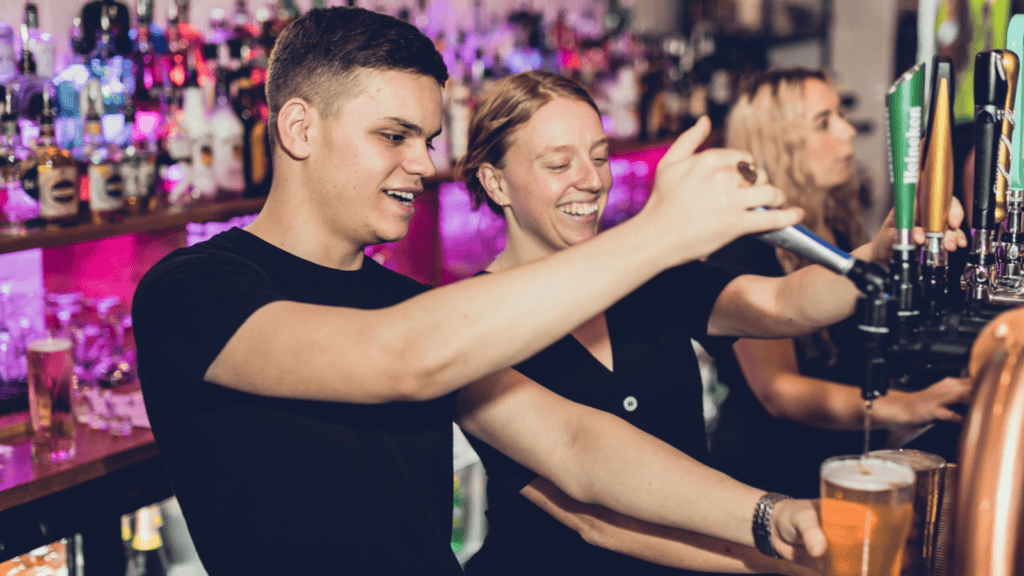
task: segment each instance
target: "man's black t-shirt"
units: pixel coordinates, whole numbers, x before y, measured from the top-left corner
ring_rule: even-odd
[[[366,257],[361,270],[344,271],[323,267],[294,256],[241,229],[233,229],[198,245],[173,251],[144,276],[136,292],[132,311],[139,354],[139,370],[146,406],[160,452],[201,559],[211,575],[300,574],[462,574],[450,545],[452,515],[452,399],[450,395],[430,402],[360,405],[272,398],[244,393],[206,382],[202,376],[237,329],[256,309],[278,300],[367,309],[387,308],[429,288],[387,269]]]
[[[698,261],[664,272],[608,309],[605,313],[613,356],[613,371],[609,371],[574,336],[567,336],[514,368],[536,382],[570,400],[614,414],[638,428],[657,437],[699,461],[707,463],[708,450],[703,415],[703,387],[691,337],[712,348],[730,345],[734,338],[707,338],[707,324],[716,299],[733,275]],[[466,573],[494,576],[585,574],[591,576],[683,575],[691,572],[672,569],[590,545],[578,535],[518,493],[538,475],[472,436],[466,435],[483,461],[488,478],[488,534],[481,550],[467,563]]]

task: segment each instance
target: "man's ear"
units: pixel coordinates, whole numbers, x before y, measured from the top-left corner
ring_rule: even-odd
[[[289,100],[282,106],[277,116],[277,128],[281,147],[293,158],[299,160],[304,159],[310,155],[312,149],[311,142],[311,130],[319,117],[310,104],[304,100],[296,97]]]
[[[510,205],[510,200],[508,194],[508,186],[502,171],[498,168],[489,163],[484,163],[478,168],[476,177],[492,201],[503,207]]]

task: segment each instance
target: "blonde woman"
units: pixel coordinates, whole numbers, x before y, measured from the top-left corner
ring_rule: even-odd
[[[854,325],[850,319],[798,339],[768,340],[739,339],[733,346],[734,355],[718,355],[719,380],[731,388],[712,440],[712,461],[722,470],[756,487],[812,497],[818,493],[816,469],[825,457],[862,450],[864,406],[856,380]],[[853,141],[856,130],[845,120],[834,88],[825,73],[802,69],[770,71],[752,84],[735,103],[727,119],[726,138],[729,146],[750,152],[758,166],[767,172],[769,181],[785,192],[789,204],[805,209],[804,226],[846,251],[861,243],[863,235]],[[916,393],[894,390],[874,403],[873,422],[876,429],[921,426],[939,420],[958,422],[960,417],[950,406],[966,401],[969,389],[966,381],[948,377]],[[737,272],[776,276],[787,275],[808,264],[794,255],[744,237],[709,257],[709,261]],[[872,445],[879,447],[884,434],[876,435]],[[781,453],[773,448],[787,446]]]

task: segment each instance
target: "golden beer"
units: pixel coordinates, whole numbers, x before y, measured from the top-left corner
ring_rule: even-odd
[[[28,386],[32,432],[32,459],[41,462],[59,462],[71,459],[75,454],[75,421],[73,409],[73,396],[74,388],[72,344],[67,338],[48,338],[32,341],[28,346],[27,360],[28,368]]]
[[[826,460],[821,466],[821,502],[822,526],[829,545],[826,555],[826,576],[899,576],[903,552],[913,515],[914,485],[914,471],[906,465],[877,458],[856,456],[841,456]]]

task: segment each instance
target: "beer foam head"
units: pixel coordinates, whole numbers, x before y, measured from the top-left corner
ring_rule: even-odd
[[[893,462],[877,458],[870,457],[865,459],[855,458],[834,460],[824,462],[821,471],[821,477],[832,483],[849,489],[865,491],[877,491],[890,489],[897,486],[907,486],[915,481],[914,471],[906,466]]]
[[[71,340],[64,338],[56,338],[49,337],[32,341],[28,346],[29,351],[40,353],[50,353],[64,351],[70,349],[72,345]]]
[[[897,449],[892,450],[881,450],[869,452],[868,457],[875,457],[908,465],[916,471],[927,471],[941,468],[946,464],[945,459],[937,455],[917,450]]]

